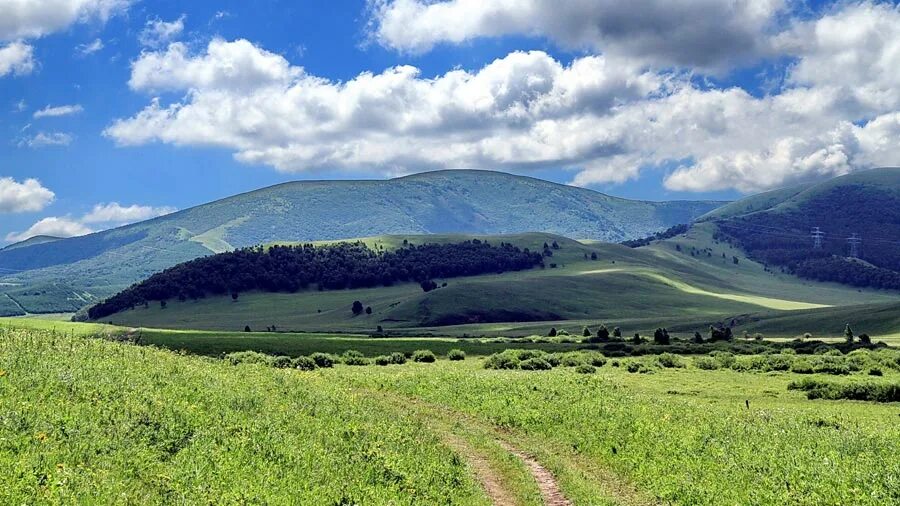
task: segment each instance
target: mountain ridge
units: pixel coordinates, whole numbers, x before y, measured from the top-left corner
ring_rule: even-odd
[[[289,182],[246,192],[145,221],[85,236],[0,252],[0,281],[21,286],[54,285],[53,294],[68,290],[79,295],[53,309],[59,311],[77,310],[86,295],[97,300],[164,269],[195,258],[232,249],[280,241],[306,242],[397,234],[462,233],[487,235],[540,231],[571,237],[617,242],[643,236],[695,218],[723,204],[715,201],[652,202],[623,199],[591,190],[496,171],[460,170],[415,174],[387,180],[325,180]]]

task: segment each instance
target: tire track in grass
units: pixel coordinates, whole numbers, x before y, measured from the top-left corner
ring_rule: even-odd
[[[498,472],[493,463],[482,450],[476,448],[468,441],[481,433],[502,451],[512,456],[522,465],[540,494],[537,504],[548,506],[573,506],[573,502],[567,498],[559,484],[560,478],[570,486],[582,489],[586,486],[594,491],[601,490],[605,497],[603,504],[614,504],[642,506],[657,505],[658,501],[646,497],[632,486],[606,469],[579,455],[571,455],[563,449],[545,443],[540,445],[541,453],[566,476],[557,476],[540,462],[535,455],[522,450],[510,441],[520,439],[515,434],[448,407],[393,392],[365,390],[367,394],[377,396],[395,407],[420,414],[423,420],[449,447],[466,460],[494,505],[501,506],[536,503],[529,496],[523,497],[523,490],[513,490],[517,485],[509,483],[509,473]],[[532,438],[522,437],[527,446],[534,446],[536,442]],[[576,475],[583,481],[578,484],[572,481]],[[467,438],[457,434],[460,430],[465,431]],[[519,483],[518,488],[525,487]]]
[[[545,506],[572,506],[572,503],[562,493],[553,474],[544,467],[533,457],[522,452],[504,441],[500,441],[501,446],[524,462],[529,469],[541,492]]]

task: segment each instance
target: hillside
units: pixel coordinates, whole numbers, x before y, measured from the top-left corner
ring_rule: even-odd
[[[22,241],[11,244],[0,249],[0,252],[5,251],[10,251],[16,249],[23,248],[40,244],[44,244],[54,242],[62,239],[62,238],[53,236],[43,235],[38,235]]]
[[[883,168],[849,174],[823,183],[753,197],[733,203],[703,217],[717,226],[720,239],[732,242],[760,262],[804,278],[845,283],[853,286],[900,290],[900,168]],[[821,245],[817,247],[811,233],[816,227],[822,231]],[[851,237],[860,238],[855,250],[851,244]]]
[[[440,171],[381,181],[308,181],[284,184],[220,200],[149,221],[86,236],[0,251],[0,286],[28,287],[53,285],[57,294],[41,302],[42,310],[70,311],[79,299],[98,300],[166,268],[205,255],[265,243],[318,241],[392,234],[423,234],[442,233],[501,234],[541,231],[573,237],[616,242],[640,237],[689,221],[721,205],[717,202],[645,202],[615,198],[587,189],[566,186],[532,178],[487,171]]]
[[[885,304],[898,300],[890,294],[802,280],[790,275],[768,271],[729,244],[715,242],[711,225],[705,223],[675,238],[638,249],[607,243],[585,243],[547,234],[526,234],[480,237],[494,244],[504,242],[539,252],[544,243],[560,245],[545,262],[547,268],[446,279],[447,286],[425,293],[417,283],[398,283],[391,286],[340,290],[300,290],[295,293],[254,291],[242,293],[236,301],[229,296],[210,296],[196,300],[169,300],[164,309],[158,302],[104,317],[101,321],[135,327],[239,331],[248,325],[254,332],[273,327],[280,331],[373,333],[380,325],[387,333],[415,335],[514,335],[545,334],[552,326],[579,334],[584,325],[595,327],[601,322],[620,327],[626,335],[650,332],[663,325],[691,335],[695,331],[705,331],[711,325],[735,320],[750,323],[750,315],[762,314],[766,319],[826,307],[860,304]],[[362,241],[373,248],[396,248],[404,243],[451,242],[472,238],[468,236],[383,236]],[[804,330],[821,335],[840,335],[845,321],[823,315],[812,321],[815,325]],[[354,299],[373,309],[372,314],[352,314],[351,305]],[[711,252],[709,256],[691,255],[694,249]],[[900,332],[900,328],[878,328],[885,333]],[[777,328],[766,328],[773,335],[783,335]],[[741,256],[738,264],[732,263],[735,255]]]

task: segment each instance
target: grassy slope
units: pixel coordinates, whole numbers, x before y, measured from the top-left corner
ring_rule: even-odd
[[[770,273],[727,245],[713,242],[710,225],[702,224],[686,234],[639,250],[611,244],[578,242],[545,234],[524,234],[491,238],[535,249],[556,239],[562,246],[547,263],[557,263],[559,268],[446,280],[449,286],[426,294],[415,284],[371,289],[284,294],[244,293],[235,303],[228,297],[183,302],[169,301],[166,310],[154,305],[114,315],[109,321],[131,326],[241,331],[246,324],[256,331],[275,325],[279,330],[373,332],[376,326],[413,335],[424,331],[445,335],[505,335],[544,334],[552,325],[579,333],[583,325],[595,326],[600,322],[621,326],[626,334],[650,332],[661,325],[682,332],[702,331],[714,322],[743,319],[752,314],[770,318],[781,315],[772,311],[861,304],[890,304],[898,299],[889,293],[861,291],[837,285],[803,281],[787,275]],[[427,241],[458,241],[472,236],[396,236],[365,239],[371,248],[396,248],[405,239],[415,243]],[[824,335],[839,335],[845,323],[822,311],[817,318],[803,320],[816,326],[802,331]],[[354,299],[374,308],[372,315],[353,316],[348,308]],[[712,250],[714,255],[690,257],[691,248]],[[869,332],[896,333],[900,327],[883,325]],[[788,335],[790,331],[768,326],[767,335]],[[583,260],[594,251],[600,256],[597,261]],[[736,266],[731,259],[736,255],[742,257]]]
[[[807,401],[801,392],[786,390],[790,381],[808,376],[699,370],[689,364],[686,369],[653,369],[653,374],[628,374],[625,365],[636,359],[648,364],[656,358],[624,359],[620,368],[609,363],[592,376],[578,375],[569,367],[540,372],[484,370],[481,360],[383,367],[346,367],[308,372],[228,365],[224,362],[91,339],[0,329],[0,410],[9,422],[0,424],[0,467],[13,471],[0,474],[0,503],[224,503],[487,504],[465,461],[481,451],[502,480],[524,494],[525,504],[535,504],[533,486],[499,441],[527,452],[554,473],[564,494],[577,504],[889,504],[900,501],[896,481],[900,475],[900,429],[895,422],[897,405],[841,401]],[[897,382],[900,373],[888,368],[884,377],[869,381],[859,374],[838,381]],[[449,434],[465,444],[448,444]]]
[[[0,504],[489,504],[461,461],[417,420],[401,412],[389,412],[369,398],[339,386],[328,375],[248,366],[235,367],[218,361],[102,341],[37,332],[18,332],[0,328],[0,463]]]

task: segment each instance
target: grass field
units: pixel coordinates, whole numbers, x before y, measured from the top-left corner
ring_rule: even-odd
[[[593,374],[578,374],[569,366],[546,371],[487,371],[481,358],[379,367],[342,365],[310,372],[228,362],[82,337],[85,326],[70,324],[66,333],[0,328],[0,468],[0,503],[119,503],[488,504],[538,505],[550,487],[575,504],[890,504],[900,502],[900,426],[896,423],[898,403],[810,400],[787,385],[800,377],[832,381],[898,383],[900,372],[888,367],[878,379],[859,371],[844,377],[697,369],[697,358],[681,357],[682,368],[659,368],[656,356],[610,360]],[[644,364],[644,374],[629,373],[631,362]]]
[[[690,334],[718,322],[748,322],[747,328],[738,326],[737,331],[763,332],[774,337],[791,337],[808,332],[824,337],[839,337],[845,323],[866,320],[863,331],[873,334],[900,334],[900,300],[895,294],[854,289],[832,284],[808,282],[788,275],[769,272],[728,245],[715,243],[708,224],[700,224],[684,235],[637,250],[614,244],[582,243],[547,234],[526,234],[492,237],[536,250],[555,240],[562,246],[546,261],[558,267],[447,280],[448,286],[425,294],[416,283],[360,290],[288,293],[242,293],[236,302],[229,297],[210,297],[194,301],[169,300],[165,309],[158,302],[111,316],[107,321],[130,327],[193,329],[236,332],[249,325],[254,332],[274,326],[282,331],[372,333],[380,326],[394,334],[409,335],[429,334],[456,336],[545,334],[551,326],[578,333],[584,325],[595,326],[601,323],[622,327],[627,334],[652,332],[659,325]],[[414,243],[460,241],[471,236],[394,236],[365,239],[371,248],[398,248],[404,239]],[[894,316],[875,323],[865,318],[869,305],[879,305]],[[353,315],[349,308],[355,299],[372,308],[372,314]],[[827,308],[856,307],[830,314]],[[782,325],[796,315],[797,325]],[[777,320],[778,326],[763,323]],[[592,253],[599,259],[589,260]]]

